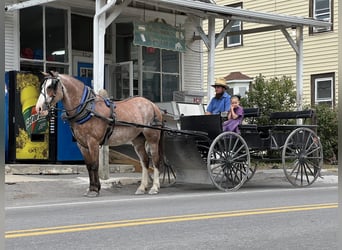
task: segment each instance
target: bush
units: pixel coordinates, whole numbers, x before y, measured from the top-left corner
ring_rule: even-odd
[[[325,161],[331,164],[337,164],[338,148],[338,129],[337,110],[332,109],[329,105],[321,104],[314,107],[316,111],[318,129],[317,127],[317,133],[321,140],[323,151]]]
[[[295,110],[296,104],[296,95],[295,86],[291,78],[284,76],[280,79],[276,77],[266,80],[264,76],[260,75],[256,77],[256,78],[250,89],[246,94],[246,98],[241,98],[241,103],[243,107],[259,107],[261,114],[260,118],[256,120],[259,125],[263,125],[270,124],[269,116],[271,112],[286,111],[291,111]]]

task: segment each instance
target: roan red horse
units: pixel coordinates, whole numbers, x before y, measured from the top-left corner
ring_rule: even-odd
[[[159,177],[159,169],[161,157],[162,115],[158,107],[150,101],[142,97],[134,97],[113,103],[108,98],[95,94],[93,90],[85,85],[80,81],[68,75],[51,72],[50,74],[46,74],[41,87],[41,92],[36,105],[36,112],[43,113],[55,106],[58,101],[62,101],[64,108],[64,114],[62,118],[67,120],[70,124],[73,135],[77,141],[78,146],[83,156],[88,171],[90,184],[85,196],[92,197],[98,196],[100,191],[101,185],[98,173],[99,163],[99,146],[106,144],[116,146],[131,142],[140,160],[142,167],[142,178],[141,183],[135,194],[143,194],[147,191],[148,185],[148,177],[149,157],[151,157],[154,169],[153,184],[148,194],[157,194],[160,188]]]

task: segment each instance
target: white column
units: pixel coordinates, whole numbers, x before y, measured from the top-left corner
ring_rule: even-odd
[[[209,43],[208,50],[208,84],[207,88],[208,98],[208,103],[214,95],[214,92],[212,87],[211,86],[215,81],[215,18],[213,17],[209,17],[208,24],[208,37]]]
[[[302,110],[303,102],[303,27],[299,25],[296,29],[296,42],[298,50],[296,54],[296,82],[297,90],[296,88],[297,94],[297,110]]]
[[[96,92],[104,87],[103,85],[104,79],[104,42],[105,28],[105,24],[106,12],[101,12],[102,7],[106,4],[106,0],[96,0],[96,11],[93,22],[93,61],[93,87]]]

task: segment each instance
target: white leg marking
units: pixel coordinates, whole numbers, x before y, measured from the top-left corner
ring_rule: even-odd
[[[149,194],[158,194],[159,192],[160,185],[159,176],[159,169],[155,167],[154,166],[153,181],[153,185],[149,192]]]
[[[145,194],[148,184],[148,169],[147,171],[146,167],[142,166],[142,176],[141,183],[137,190],[135,194],[139,195],[141,194]]]

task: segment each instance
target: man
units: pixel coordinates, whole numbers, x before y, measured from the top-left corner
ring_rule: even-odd
[[[208,115],[213,114],[219,114],[223,112],[228,112],[230,109],[230,102],[231,96],[226,92],[227,86],[226,82],[224,78],[220,78],[216,79],[215,84],[210,86],[215,87],[215,97],[212,98],[207,108],[206,114]]]

